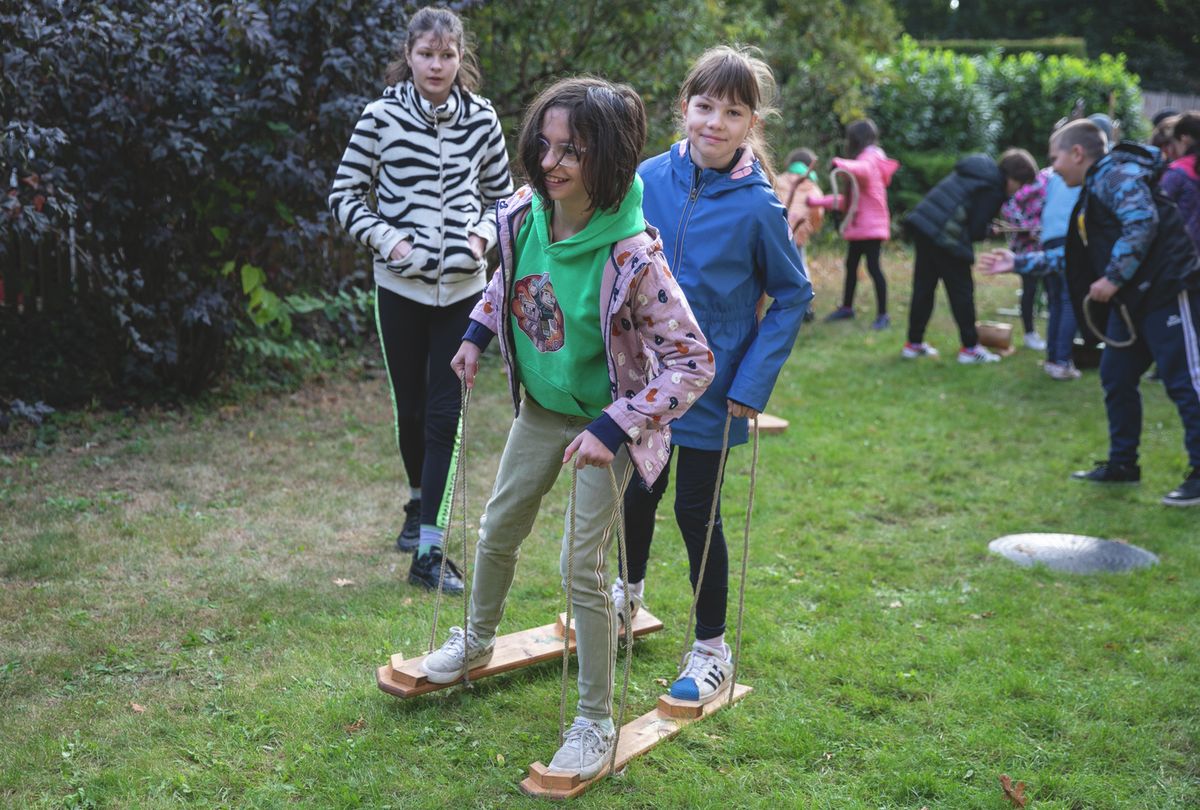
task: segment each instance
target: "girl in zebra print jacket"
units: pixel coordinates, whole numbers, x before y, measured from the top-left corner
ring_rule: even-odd
[[[474,303],[486,284],[486,254],[497,240],[490,205],[512,193],[513,188],[501,126],[490,101],[472,92],[480,79],[473,54],[466,48],[462,21],[448,9],[424,8],[411,18],[401,57],[389,67],[384,95],[367,105],[354,130],[335,177],[329,198],[330,211],[349,234],[373,252],[377,324],[392,391],[397,440],[411,490],[403,528],[395,544],[402,552],[415,550],[409,582],[436,589],[442,557],[441,549],[460,403],[459,381],[449,368]],[[463,589],[456,567],[448,559],[443,587],[452,592]]]

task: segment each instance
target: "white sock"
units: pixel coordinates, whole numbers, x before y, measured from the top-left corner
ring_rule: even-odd
[[[726,648],[724,642],[724,633],[718,636],[710,639],[698,639],[697,642],[713,650],[723,657],[726,657]]]
[[[421,498],[421,488],[419,487],[414,488],[410,487],[410,499],[419,501]]]
[[[643,597],[645,581],[643,580],[636,583],[626,583],[626,593],[640,600]]]

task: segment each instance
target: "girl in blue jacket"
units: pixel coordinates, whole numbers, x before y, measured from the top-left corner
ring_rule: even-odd
[[[774,79],[766,64],[746,51],[722,46],[703,53],[686,78],[678,98],[686,138],[638,167],[645,186],[643,205],[646,219],[660,230],[667,259],[716,357],[716,376],[708,389],[683,417],[674,422],[670,454],[677,457],[675,514],[688,551],[692,587],[696,587],[711,509],[723,458],[723,435],[727,414],[732,416],[729,447],[748,441],[748,418],[761,413],[792,347],[813,294],[800,250],[792,243],[785,209],[772,190],[770,165],[762,143],[761,122],[774,95]],[[728,580],[727,552],[718,508],[697,609],[696,641],[669,693],[676,698],[708,702],[721,691],[731,674],[731,653],[724,641]],[[637,476],[625,495],[629,584],[617,580],[612,591],[619,607],[629,598],[634,609],[641,604],[656,509],[669,483],[669,466],[649,488]],[[756,306],[764,292],[775,300],[759,323]]]

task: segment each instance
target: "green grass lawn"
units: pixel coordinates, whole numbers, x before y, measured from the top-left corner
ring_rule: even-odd
[[[1024,781],[1034,808],[1190,808],[1200,806],[1200,584],[1200,510],[1168,510],[1157,499],[1182,479],[1185,463],[1177,415],[1158,384],[1147,383],[1142,486],[1113,492],[1070,482],[1066,475],[1105,455],[1107,426],[1095,371],[1072,383],[1052,382],[1025,349],[995,367],[961,367],[952,358],[957,343],[942,292],[929,339],[944,352],[937,360],[901,361],[911,264],[907,252],[886,252],[895,326],[871,333],[870,283],[864,277],[856,322],[806,325],[768,410],[792,421],[788,433],[763,439],[753,529],[741,674],[756,691],[735,708],[689,728],[574,802],[579,807],[1005,808],[998,776]],[[382,378],[334,378],[287,396],[134,417],[86,413],[58,419],[58,440],[46,449],[10,448],[0,458],[0,802],[11,807],[289,806],[399,808],[534,806],[516,787],[532,761],[548,761],[556,746],[560,666],[554,662],[404,703],[377,690],[373,670],[393,652],[419,654],[428,641],[434,598],[405,585],[408,560],[390,550],[406,497]],[[630,686],[630,716],[648,711],[674,669],[689,605],[684,550],[666,508],[653,551],[646,597],[668,629],[636,646]],[[1082,577],[1020,568],[985,550],[996,536],[1024,531],[1065,531],[1127,540],[1160,555],[1160,566],[1130,574]],[[525,548],[502,632],[547,623],[562,606],[557,573],[558,542],[568,477],[564,474]],[[478,520],[511,416],[498,359],[488,354],[472,404],[468,453],[471,523]],[[731,456],[725,496],[725,520],[739,549],[751,453],[744,447]],[[840,247],[812,257],[819,317],[834,307],[840,286]],[[1015,303],[1014,278],[981,281],[980,316]],[[461,621],[460,602],[447,601],[441,626]]]

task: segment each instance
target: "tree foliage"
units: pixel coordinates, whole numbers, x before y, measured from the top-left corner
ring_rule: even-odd
[[[1139,75],[1147,88],[1200,93],[1200,5],[1191,0],[1157,0],[1151,3],[1118,2],[1102,3],[1057,3],[1041,0],[965,0],[953,11],[946,0],[894,0],[896,12],[908,33],[919,38],[1012,38],[1076,36],[1086,39],[1088,55],[1095,58],[1103,54],[1127,54],[1129,69]]]

